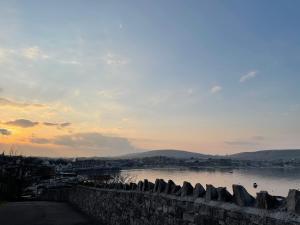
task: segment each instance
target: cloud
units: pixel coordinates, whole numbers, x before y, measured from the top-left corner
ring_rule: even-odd
[[[67,122],[66,123],[62,123],[61,122],[60,127],[67,127],[71,125],[71,123]]]
[[[47,144],[51,143],[51,140],[46,138],[38,138],[34,137],[30,139],[31,142],[37,144]]]
[[[103,59],[106,64],[109,65],[125,65],[129,63],[130,62],[126,59],[120,57],[120,56],[110,53],[109,53],[103,58],[105,59]]]
[[[16,51],[12,49],[0,48],[0,63],[7,62],[8,60],[11,55],[15,54]]]
[[[59,126],[59,124],[58,123],[54,123],[44,122],[43,124],[46,126]]]
[[[75,148],[85,148],[97,150],[102,151],[113,151],[110,153],[116,153],[121,154],[119,153],[133,152],[135,149],[128,140],[128,139],[121,137],[106,136],[99,133],[93,132],[87,133],[80,133],[68,135],[63,135],[55,137],[51,139],[39,138],[34,137],[30,139],[31,143],[42,144],[51,144]]]
[[[45,106],[41,104],[29,103],[23,102],[19,102],[0,97],[0,107],[3,106],[7,106],[18,107],[22,108],[23,107],[27,107],[31,106],[36,107],[43,107]]]
[[[245,82],[256,77],[257,75],[257,71],[251,71],[241,77],[240,80],[241,83]]]
[[[3,124],[15,126],[24,128],[33,127],[39,124],[42,124],[46,126],[51,126],[59,128],[64,128],[72,125],[68,122],[61,123],[57,123],[43,122],[34,122],[30,120],[24,119],[18,119],[16,120],[5,122]]]
[[[75,60],[58,60],[58,62],[62,64],[73,65],[81,65],[81,63],[79,61]]]
[[[29,60],[41,60],[50,59],[50,56],[49,56],[37,46],[31,46],[33,47],[29,47],[20,49],[18,49],[0,48],[0,63],[9,62],[11,62],[12,59],[16,59],[23,58]]]
[[[10,121],[5,123],[5,124],[15,126],[24,128],[33,127],[39,124],[38,122],[33,122],[29,120],[23,119],[17,119],[19,120]]]
[[[49,57],[49,56],[42,52],[42,50],[37,46],[32,46],[34,47],[29,47],[22,50],[21,52],[22,56],[26,58],[31,60],[44,59],[48,59]]]
[[[73,55],[67,58],[62,58],[57,55],[53,55],[49,56],[44,50],[37,46],[33,46],[29,47],[18,49],[0,48],[0,63],[11,62],[12,62],[16,59],[25,59],[33,61],[42,60],[52,60],[52,62],[54,62],[65,65],[69,65],[78,66],[82,65],[82,62],[76,59]]]
[[[11,135],[11,132],[10,131],[6,129],[0,128],[0,135],[7,136]]]
[[[219,92],[222,91],[223,88],[220,86],[216,85],[211,88],[211,93],[214,94]]]
[[[56,123],[44,122],[43,124],[46,126],[57,126],[55,127],[62,128],[67,127],[71,125],[72,124],[68,122],[62,123]]]

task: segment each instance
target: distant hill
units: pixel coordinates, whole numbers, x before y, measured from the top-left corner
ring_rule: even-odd
[[[259,161],[266,160],[268,161],[273,160],[278,160],[282,159],[283,160],[300,159],[300,149],[287,149],[285,150],[264,150],[253,152],[244,152],[231,155],[228,156],[228,157],[233,159],[248,160],[261,160]]]
[[[160,156],[172,158],[178,158],[182,159],[197,158],[205,159],[210,158],[228,158],[242,160],[253,160],[260,161],[283,160],[289,160],[296,159],[300,160],[300,149],[273,150],[264,150],[252,152],[244,152],[230,155],[222,156],[204,154],[192,152],[181,150],[165,149],[160,150],[154,150],[138,153],[134,153],[121,156],[116,158],[129,159],[138,158],[155,157]]]
[[[155,150],[138,153],[134,153],[125,155],[120,157],[121,158],[125,159],[136,158],[155,157],[160,156],[172,158],[188,159],[189,158],[209,158],[213,157],[212,155],[208,155],[199,153],[192,152],[180,150],[166,149],[162,149],[164,150]]]

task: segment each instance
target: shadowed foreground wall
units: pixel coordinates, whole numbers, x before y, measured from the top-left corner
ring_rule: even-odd
[[[283,211],[276,211],[261,209],[250,207],[242,207],[231,203],[215,201],[207,201],[203,198],[196,198],[188,196],[176,196],[163,193],[144,192],[132,190],[104,189],[79,186],[71,188],[68,192],[68,201],[82,211],[98,220],[101,224],[112,225],[193,225],[286,225],[300,225],[300,216]],[[53,190],[47,193],[48,200],[66,200],[66,190],[63,195],[60,190]]]

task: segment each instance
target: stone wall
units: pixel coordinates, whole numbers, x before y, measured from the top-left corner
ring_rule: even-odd
[[[98,220],[101,224],[112,225],[221,225],[300,225],[300,216],[297,212],[300,202],[298,202],[298,191],[291,190],[288,199],[274,197],[265,192],[260,192],[255,200],[241,185],[233,185],[233,196],[224,188],[216,188],[211,185],[207,185],[206,190],[198,183],[194,188],[186,181],[182,187],[175,184],[171,180],[167,183],[162,180],[157,180],[154,185],[146,180],[135,184],[115,184],[103,186],[99,188],[80,186],[76,186],[67,190],[63,190],[65,198],[60,194],[58,199],[68,199],[69,202],[84,212]],[[49,191],[46,198],[51,199],[58,194],[57,190]]]

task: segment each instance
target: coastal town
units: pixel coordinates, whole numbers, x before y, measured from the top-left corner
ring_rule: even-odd
[[[240,160],[225,158],[172,158],[161,156],[125,159],[119,158],[56,158],[27,157],[2,153],[0,156],[0,198],[9,200],[22,199],[33,199],[39,196],[44,189],[63,186],[71,186],[75,184],[97,184],[105,182],[108,183],[118,175],[122,170],[139,169],[171,168],[195,170],[224,170],[230,173],[233,169],[252,168],[300,168],[300,160],[294,159],[286,161],[283,160],[265,161]]]

